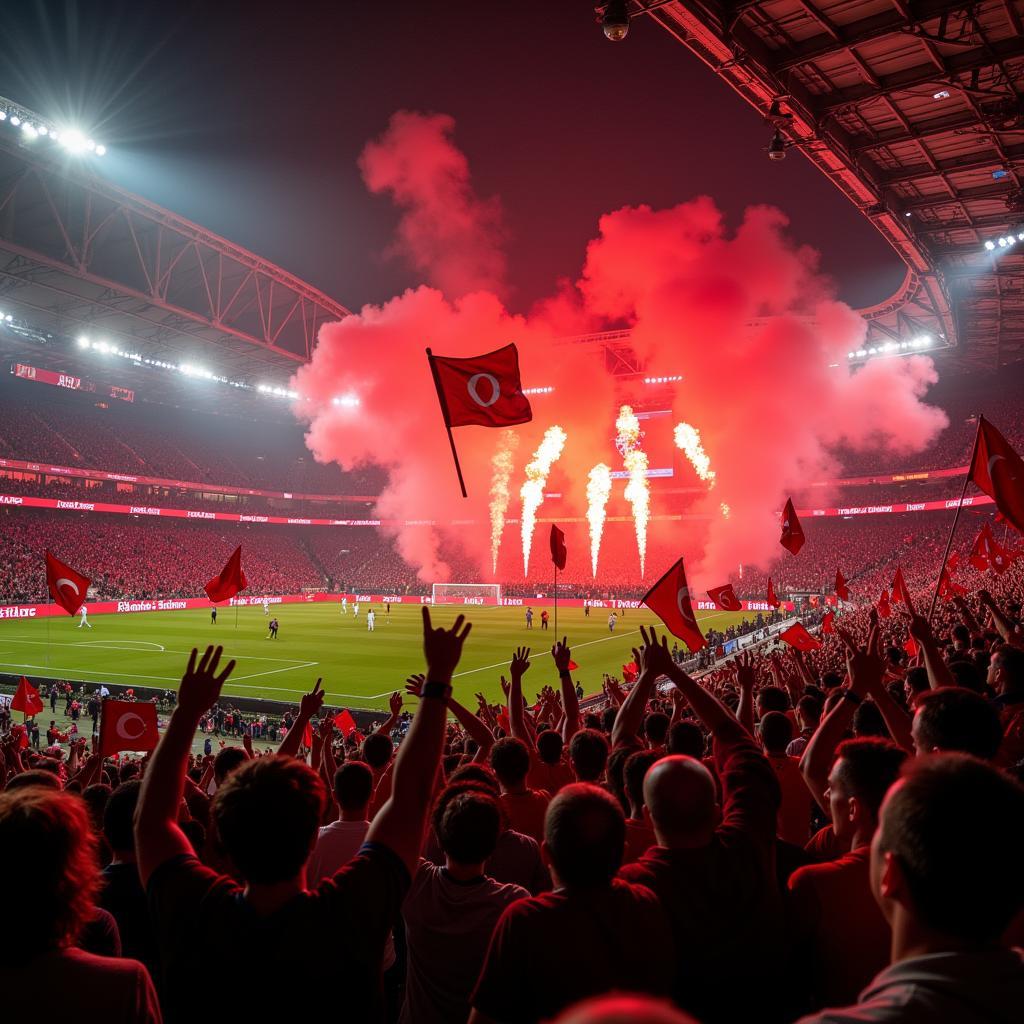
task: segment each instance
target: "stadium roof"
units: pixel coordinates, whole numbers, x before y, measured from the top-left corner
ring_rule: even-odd
[[[796,148],[817,165],[881,232],[905,260],[909,273],[901,291],[867,315],[873,337],[892,336],[894,331],[930,329],[956,349],[951,355],[960,366],[995,367],[1024,357],[1024,241],[1001,248],[997,240],[1016,228],[1024,232],[1024,197],[1020,177],[1024,153],[1024,4],[1017,0],[951,3],[934,0],[737,0],[630,0],[630,15],[652,19],[678,39],[766,117],[766,145],[778,128],[786,147]]]
[[[0,306],[27,318],[38,330],[64,336],[86,333],[126,349],[173,362],[209,358],[218,375],[250,377],[263,373],[273,384],[285,384],[292,370],[310,356],[320,326],[350,313],[344,306],[275,265],[193,223],[78,168],[56,150],[37,147],[13,133],[0,138]]]

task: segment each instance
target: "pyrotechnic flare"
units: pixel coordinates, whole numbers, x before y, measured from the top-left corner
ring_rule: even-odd
[[[611,492],[612,480],[610,467],[601,463],[592,468],[588,476],[587,493],[588,504],[587,515],[590,533],[592,568],[593,574],[596,579],[598,557],[606,516],[606,506]]]
[[[561,427],[553,426],[548,428],[530,463],[525,467],[526,479],[519,492],[522,502],[521,528],[524,564],[524,577],[528,572],[529,559],[536,519],[536,513],[543,500],[544,487],[552,465],[561,456],[567,435]]]
[[[513,468],[513,455],[519,443],[518,435],[513,430],[506,430],[499,435],[498,446],[492,458],[493,475],[490,490],[490,508],[492,571],[496,573],[497,562],[505,521],[505,517],[511,497],[509,485]]]
[[[723,502],[720,506],[721,512],[724,518],[727,519],[730,517],[731,510],[729,505]]]
[[[641,579],[645,574],[647,532],[650,510],[649,483],[647,479],[648,457],[639,447],[641,435],[639,421],[630,406],[622,405],[616,424],[617,433],[616,447],[622,453],[624,465],[630,476],[624,494],[632,507],[640,561]]]
[[[709,483],[709,487],[714,487],[716,474],[710,467],[710,459],[703,447],[699,431],[690,424],[683,422],[676,425],[674,435],[676,446],[683,451],[692,465],[699,478]]]

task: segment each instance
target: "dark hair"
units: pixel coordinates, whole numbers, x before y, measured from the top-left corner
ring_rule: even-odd
[[[28,870],[31,883],[8,884],[5,888],[5,910],[15,924],[0,937],[0,955],[5,963],[24,961],[40,953],[73,945],[83,927],[93,915],[94,899],[100,887],[96,839],[90,826],[85,806],[78,797],[39,784],[7,790],[0,794],[0,875],[8,880],[21,879]]]
[[[917,701],[916,733],[926,753],[933,750],[965,752],[986,760],[994,758],[1002,742],[1002,729],[997,710],[985,699],[973,691],[958,687],[942,687],[921,695]]]
[[[457,783],[471,783],[487,790],[496,796],[501,792],[497,777],[491,769],[481,763],[471,763],[462,766],[452,773],[448,781],[449,788]]]
[[[841,686],[843,681],[842,675],[834,671],[826,671],[821,677],[821,688],[826,691],[831,691]]]
[[[785,690],[778,686],[768,685],[757,692],[757,699],[761,707],[765,712],[774,711],[784,713],[790,709],[790,699]]]
[[[60,779],[52,772],[39,768],[35,768],[19,773],[7,781],[6,791],[36,787],[41,787],[52,790],[61,790]]]
[[[959,753],[909,759],[899,784],[892,789],[883,808],[878,844],[881,851],[891,853],[899,863],[911,894],[914,914],[930,929],[978,943],[995,942],[1024,905],[1024,875],[1019,871],[993,870],[993,856],[1008,866],[1024,861],[1024,786],[980,760]]]
[[[390,737],[376,732],[366,737],[363,741],[361,749],[362,759],[373,769],[380,769],[387,765],[393,754],[394,748]]]
[[[670,722],[669,716],[661,712],[656,711],[648,714],[643,722],[644,734],[653,746],[662,745],[665,741]]]
[[[587,783],[575,783],[562,788],[549,804],[545,822],[545,840],[548,854],[561,882],[569,888],[585,888],[608,884],[621,866],[625,835],[624,815],[615,799],[603,789]]]
[[[784,753],[787,746],[793,739],[794,729],[791,721],[784,713],[777,711],[769,711],[760,718],[759,726],[761,739],[765,750],[771,753]]]
[[[557,731],[549,729],[538,733],[536,740],[537,751],[540,758],[546,765],[553,766],[559,763],[564,749],[564,743],[562,737]]]
[[[625,788],[625,764],[629,757],[640,749],[638,744],[634,742],[629,744],[620,744],[610,751],[606,764],[606,787],[618,801],[624,814],[629,814],[629,803]]]
[[[926,692],[930,689],[930,683],[927,668],[920,666],[916,666],[908,670],[906,678],[906,682],[910,689],[911,693],[915,695]]]
[[[969,644],[970,640],[970,632],[967,626],[962,623],[957,623],[951,628],[950,635],[952,640],[960,642],[964,644]]]
[[[695,722],[683,720],[675,723],[669,730],[667,747],[669,755],[686,755],[698,760],[702,759],[704,755],[705,743],[703,731]]]
[[[502,818],[498,802],[493,795],[480,788],[466,788],[460,787],[460,791],[447,797],[443,792],[437,803],[433,817],[433,827],[442,850],[456,863],[472,865],[486,861],[494,851],[501,830]]]
[[[816,722],[820,719],[822,712],[822,701],[820,697],[810,694],[805,694],[799,700],[797,704],[797,709],[805,720],[812,722]]]
[[[1015,695],[1024,694],[1024,650],[1005,644],[1001,644],[992,652],[992,661],[998,660],[999,667],[1006,677],[1005,688],[1006,692]]]
[[[249,759],[243,748],[235,746],[227,746],[218,751],[214,759],[214,776],[219,785],[242,764]]]
[[[134,845],[133,821],[142,783],[135,779],[121,784],[111,792],[103,813],[102,822],[103,833],[112,850],[119,851],[131,850]]]
[[[849,796],[854,796],[877,818],[881,803],[887,791],[899,776],[902,767],[907,758],[907,752],[891,741],[877,738],[860,738],[841,741],[836,752],[836,761],[841,763],[838,773]]]
[[[509,736],[501,738],[495,743],[490,752],[490,765],[501,784],[506,788],[519,785],[525,780],[530,768],[530,755],[528,749],[521,739]]]
[[[618,714],[618,708],[612,707],[608,707],[601,713],[599,729],[606,734],[611,734]]]
[[[609,752],[609,745],[604,735],[594,730],[584,729],[574,734],[570,742],[570,759],[577,778],[584,782],[596,782],[604,772]]]
[[[342,810],[356,811],[367,808],[373,793],[373,772],[365,762],[353,760],[344,762],[336,768],[333,783],[333,788],[336,801]]]
[[[977,692],[981,690],[983,680],[981,671],[975,662],[962,657],[958,657],[950,662],[948,666],[956,686]]]
[[[103,830],[103,820],[106,806],[113,789],[105,783],[99,782],[91,784],[81,791],[82,798],[87,807],[94,831],[99,832]],[[65,788],[70,790],[70,785]]]
[[[662,756],[652,751],[639,751],[631,754],[625,762],[624,777],[625,792],[632,806],[638,808],[644,806],[643,784],[645,776],[649,768]]]
[[[858,737],[874,737],[886,739],[890,738],[890,732],[878,707],[873,700],[865,700],[856,707],[852,722],[853,733]]]
[[[250,760],[232,774],[216,792],[211,807],[211,819],[222,844],[244,881],[269,884],[294,878],[307,860],[317,835],[326,799],[325,787],[316,772],[303,763],[292,757],[270,756]]]

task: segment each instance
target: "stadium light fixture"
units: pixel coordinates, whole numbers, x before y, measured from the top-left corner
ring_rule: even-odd
[[[665,375],[667,376],[648,377],[644,378],[644,383],[648,385],[654,385],[678,382],[683,379],[682,375]]]
[[[0,97],[0,122],[6,122],[15,128],[20,128],[23,139],[27,141],[33,141],[40,137],[47,138],[73,155],[81,155],[88,152],[100,157],[104,156],[107,151],[106,146],[88,137],[85,132],[74,126],[60,125],[4,97]]]
[[[606,39],[615,42],[622,41],[627,37],[629,29],[629,17],[626,0],[609,0],[604,4],[603,11],[599,8],[600,14],[599,20]]]
[[[90,339],[85,336],[79,336],[77,339],[77,344],[80,348],[85,349],[90,348]]]
[[[358,396],[352,393],[347,394],[334,397],[332,400],[333,405],[344,407],[357,407],[361,404]],[[294,397],[298,397],[296,394]]]
[[[555,390],[553,386],[543,386],[545,387],[523,388],[523,395],[551,394]]]
[[[990,239],[985,241],[984,248],[989,251],[993,251],[996,246],[994,242]]]

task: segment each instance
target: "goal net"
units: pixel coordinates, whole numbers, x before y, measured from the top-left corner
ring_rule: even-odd
[[[500,603],[501,593],[501,586],[497,584],[470,584],[436,583],[432,585],[432,604],[495,604]]]

